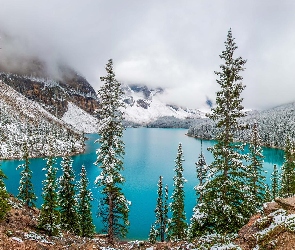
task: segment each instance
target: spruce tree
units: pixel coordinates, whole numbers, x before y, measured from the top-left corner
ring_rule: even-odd
[[[265,184],[265,177],[263,173],[264,172],[263,167],[263,157],[261,145],[261,141],[258,130],[258,126],[257,122],[254,122],[251,135],[251,139],[249,147],[249,158],[250,162],[249,169],[248,174],[249,172],[249,183],[253,197],[255,200],[255,208],[257,209],[261,208],[261,207],[265,200],[266,187]]]
[[[280,196],[283,197],[289,197],[294,195],[295,193],[295,156],[294,149],[295,151],[294,143],[289,139],[291,138],[287,138],[285,145],[284,163],[282,167],[281,178],[281,183]]]
[[[271,190],[268,184],[265,184],[265,198],[264,202],[271,202],[272,200],[272,195]]]
[[[157,239],[158,232],[157,231],[155,228],[155,225],[152,225],[150,229],[150,231],[148,241],[153,244],[156,243]]]
[[[100,147],[97,151],[97,159],[95,163],[97,165],[101,168],[101,173],[96,179],[95,183],[101,188],[102,199],[101,200],[99,210],[99,215],[101,215],[105,224],[105,230],[108,235],[109,243],[114,243],[115,237],[123,237],[127,234],[129,223],[128,217],[129,211],[129,204],[122,191],[122,184],[126,181],[120,172],[123,170],[123,156],[125,152],[123,139],[122,141],[124,128],[122,123],[123,119],[123,113],[121,109],[124,105],[122,98],[123,92],[121,88],[121,84],[115,79],[115,74],[113,70],[113,63],[110,58],[106,66],[107,76],[99,78],[104,82],[98,92],[100,103],[100,107],[98,112],[100,119],[100,124],[98,132],[101,137],[96,141],[100,143]]]
[[[4,219],[7,213],[10,209],[9,200],[9,195],[6,189],[5,182],[4,184],[4,179],[7,179],[6,175],[3,172],[1,168],[0,169],[0,221]]]
[[[205,231],[211,231],[213,226],[215,232],[222,233],[227,233],[236,232],[249,218],[253,210],[252,197],[248,186],[247,169],[243,162],[244,157],[240,152],[244,147],[239,143],[235,142],[234,137],[243,129],[239,123],[238,119],[244,117],[241,94],[245,87],[242,83],[242,77],[240,74],[244,69],[245,60],[240,57],[234,58],[234,53],[237,47],[230,29],[225,44],[225,49],[219,57],[225,62],[219,66],[222,71],[214,73],[219,77],[216,81],[220,85],[221,90],[217,92],[216,103],[216,107],[211,109],[212,113],[207,116],[215,122],[218,132],[216,138],[217,142],[213,147],[209,149],[213,154],[214,160],[210,165],[211,178],[209,180],[203,193],[201,210],[199,211],[208,226],[203,223]]]
[[[198,162],[194,164],[196,164],[196,168],[197,178],[199,182],[199,183],[195,188],[195,189],[197,193],[197,198],[198,196],[197,202],[200,203],[202,202],[202,196],[204,188],[204,185],[207,177],[208,171],[206,162],[202,150],[202,139],[201,141],[201,152],[198,158]]]
[[[177,156],[175,161],[176,165],[175,170],[175,176],[173,177],[174,183],[174,190],[170,200],[172,200],[171,205],[172,216],[169,223],[168,231],[170,239],[175,240],[183,240],[186,236],[187,223],[186,222],[186,217],[184,209],[184,200],[185,196],[184,189],[184,184],[186,180],[183,176],[183,166],[182,162],[184,161],[183,156],[182,144],[180,143],[178,147],[178,151]]]
[[[278,197],[279,193],[279,174],[278,169],[276,164],[274,164],[273,171],[271,175],[271,196],[272,200],[274,200]]]
[[[195,238],[195,237],[200,235],[204,232],[203,228],[209,225],[203,222],[206,220],[204,215],[209,214],[209,211],[206,212],[208,213],[204,213],[205,206],[202,202],[203,193],[208,179],[208,168],[202,150],[202,139],[201,142],[201,152],[198,158],[198,162],[194,164],[196,164],[196,168],[197,178],[199,182],[199,184],[194,188],[196,191],[197,197],[197,201],[195,206],[193,209],[193,214],[191,219],[190,220],[190,224],[188,228],[188,238],[191,239]],[[203,212],[200,211],[202,210]]]
[[[43,182],[43,191],[42,195],[43,199],[43,204],[42,204],[38,223],[38,227],[43,229],[47,231],[50,236],[54,236],[59,234],[60,228],[60,214],[58,210],[58,206],[57,185],[57,177],[56,179],[57,168],[53,165],[55,165],[55,160],[51,155],[47,160],[46,167],[42,169],[48,172],[45,174],[46,178]]]
[[[31,180],[32,178],[32,172],[30,169],[30,163],[29,158],[27,145],[25,144],[23,148],[24,153],[23,157],[24,161],[25,162],[17,167],[20,168],[24,168],[21,172],[20,186],[18,187],[19,192],[17,196],[20,200],[21,200],[29,207],[35,207],[35,203],[37,199],[37,198],[34,191],[33,185]]]
[[[86,170],[84,166],[83,165],[81,171],[80,176],[80,180],[78,185],[79,189],[78,200],[78,212],[79,216],[80,232],[80,236],[85,237],[91,237],[94,235],[95,229],[92,218],[91,205],[91,201],[93,200],[92,196],[92,192],[88,189],[89,182],[87,177]]]
[[[156,220],[154,226],[152,226],[155,230],[157,233],[157,237],[159,237],[161,242],[165,242],[165,233],[167,228],[168,218],[168,186],[165,187],[165,191],[163,193],[163,184],[162,179],[164,178],[160,175],[159,180],[157,185],[158,187],[157,194],[158,194],[156,206],[155,211]]]
[[[72,233],[79,234],[79,223],[77,209],[76,193],[75,186],[75,175],[72,166],[72,160],[69,155],[64,156],[61,162],[62,171],[62,175],[59,179],[59,185],[58,198],[59,208],[61,219],[61,229],[68,231]]]
[[[163,223],[164,221],[163,227],[165,228],[166,238],[168,240],[169,240],[169,236],[170,237],[168,232],[167,232],[169,220],[168,216],[169,208],[169,202],[168,204],[169,194],[168,186],[166,183],[164,190],[164,205],[163,209],[164,219]]]

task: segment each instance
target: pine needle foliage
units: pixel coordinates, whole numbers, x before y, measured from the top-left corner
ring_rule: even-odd
[[[0,167],[0,221],[4,219],[7,213],[10,209],[10,206],[8,202],[9,196],[8,191],[7,193],[6,187],[4,181],[4,179],[8,179],[7,178],[2,169]]]
[[[89,182],[88,180],[86,171],[85,166],[82,166],[81,172],[80,175],[80,180],[78,184],[79,191],[78,198],[78,209],[80,229],[80,236],[85,237],[93,237],[93,236],[95,232],[95,227],[93,223],[92,216],[91,207],[91,201],[93,200],[92,196],[92,192],[88,189]]]
[[[55,160],[51,155],[47,160],[46,167],[42,169],[47,172],[45,173],[46,178],[43,182],[43,186],[42,190],[43,190],[42,196],[44,201],[41,207],[41,209],[38,223],[38,227],[47,231],[50,236],[55,236],[59,234],[60,230],[60,214],[58,210],[58,206],[57,185],[58,185],[56,176],[57,172],[57,168],[55,166]]]
[[[237,47],[231,32],[229,29],[225,43],[225,49],[220,56],[224,63],[220,65],[220,71],[215,73],[218,77],[217,82],[222,90],[217,91],[216,102],[216,107],[212,108],[212,113],[207,116],[214,121],[218,129],[218,133],[216,137],[217,142],[213,147],[209,149],[213,154],[214,160],[210,165],[210,177],[205,189],[198,212],[201,217],[203,229],[208,232],[212,231],[220,233],[229,233],[236,232],[249,218],[253,209],[252,200],[252,196],[249,189],[247,175],[247,169],[243,162],[245,158],[240,152],[244,146],[234,141],[235,134],[239,133],[243,128],[239,123],[238,119],[244,117],[241,94],[245,87],[242,83],[243,78],[240,74],[244,69],[246,61],[240,57],[234,58],[234,53]]]
[[[63,157],[61,162],[62,174],[58,181],[59,183],[58,198],[59,208],[61,219],[60,224],[62,229],[75,234],[79,235],[79,222],[77,210],[76,191],[75,179],[75,175],[72,166],[73,161],[69,155]]]
[[[185,197],[184,186],[186,180],[183,176],[183,171],[184,171],[182,162],[184,161],[183,156],[183,152],[182,145],[183,144],[179,143],[177,156],[175,161],[176,165],[174,170],[176,175],[173,177],[174,183],[173,185],[174,187],[173,193],[171,197],[172,202],[170,204],[172,215],[168,225],[168,230],[169,238],[174,241],[183,240],[186,238],[186,228],[187,230],[186,216],[184,208],[184,201]]]
[[[102,217],[108,237],[109,243],[114,243],[115,238],[125,237],[127,233],[129,225],[129,221],[128,219],[130,202],[128,202],[123,193],[122,186],[125,181],[125,179],[120,172],[123,171],[123,157],[125,152],[124,143],[122,139],[124,128],[122,123],[123,119],[123,113],[120,109],[125,106],[122,99],[123,93],[120,83],[115,78],[112,59],[110,59],[106,66],[107,75],[100,78],[103,84],[99,90],[98,95],[100,102],[100,107],[98,111],[100,122],[98,133],[100,137],[96,142],[100,143],[100,147],[97,151],[97,159],[95,164],[100,167],[101,171],[95,182],[101,189],[102,198],[100,202],[99,210],[98,214]]]
[[[255,200],[255,208],[259,210],[265,201],[265,198],[266,188],[264,172],[263,167],[263,160],[264,156],[263,156],[261,144],[261,139],[259,135],[258,126],[257,122],[254,122],[252,129],[250,145],[249,146],[249,159],[250,163],[249,168],[249,183],[253,197]]]
[[[196,164],[196,170],[197,178],[199,182],[199,184],[194,188],[196,191],[197,200],[196,205],[193,209],[193,215],[191,219],[190,220],[190,224],[188,228],[188,235],[187,235],[189,239],[192,239],[203,234],[203,226],[208,226],[208,224],[204,223],[203,219],[205,218],[202,216],[204,214],[200,212],[201,207],[204,205],[202,202],[203,193],[208,179],[208,166],[207,166],[205,158],[202,151],[202,140],[201,142],[201,152],[198,158],[198,162],[194,164]]]
[[[273,169],[273,171],[271,175],[271,196],[272,200],[275,200],[279,195],[280,188],[279,187],[279,172],[276,164],[274,164]]]
[[[294,196],[295,194],[295,149],[293,141],[290,140],[290,138],[287,138],[285,145],[284,163],[282,167],[281,176],[281,183],[280,196],[284,198]]]
[[[197,178],[199,182],[199,183],[195,188],[197,195],[199,204],[201,201],[202,203],[202,197],[204,189],[204,186],[207,178],[208,170],[205,158],[202,152],[201,152],[198,158],[198,162],[194,164],[196,164],[196,168]]]
[[[165,187],[165,190],[163,190],[163,180],[162,182],[163,177],[161,176],[160,175],[159,180],[157,186],[158,186],[157,193],[157,199],[155,211],[155,215],[156,219],[154,224],[151,229],[151,230],[152,233],[156,232],[157,233],[156,238],[160,238],[160,241],[163,242],[165,241],[165,234],[167,229],[168,219],[168,186]],[[155,237],[150,235],[149,238],[152,238]]]
[[[18,166],[17,169],[22,168],[20,181],[20,185],[18,189],[19,191],[17,197],[27,205],[25,206],[31,207],[35,207],[35,203],[37,199],[36,194],[35,196],[34,188],[32,182],[32,172],[30,169],[30,163],[29,158],[27,145],[25,144],[23,148],[24,156],[23,154],[24,163]]]
[[[155,225],[152,225],[150,229],[148,241],[153,244],[156,243],[157,239],[158,232],[155,228]]]
[[[170,237],[168,232],[167,231],[168,229],[169,219],[168,215],[169,211],[169,202],[168,204],[169,197],[169,193],[168,186],[166,183],[164,190],[164,198],[163,202],[164,202],[163,212],[164,218],[163,223],[164,221],[163,228],[165,228],[166,240],[169,240],[169,236]]]

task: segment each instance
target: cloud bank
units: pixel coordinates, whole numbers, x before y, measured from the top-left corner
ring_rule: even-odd
[[[66,63],[85,76],[96,90],[101,84],[99,77],[105,75],[104,67],[109,57],[113,59],[117,79],[123,82],[145,84],[151,87],[164,87],[167,91],[165,99],[172,103],[195,108],[204,106],[207,98],[214,100],[218,87],[214,73],[222,62],[218,56],[224,48],[227,32],[231,27],[238,47],[236,55],[247,59],[246,69],[243,73],[244,83],[247,87],[243,93],[245,108],[263,109],[289,102],[295,101],[295,72],[293,68],[295,64],[295,15],[295,2],[286,0],[282,1],[267,0],[257,1],[206,0],[196,1],[189,0],[179,1],[175,0],[149,1],[128,0],[124,1],[64,0],[39,1],[35,0],[0,0],[0,31],[11,39],[2,35],[0,57],[4,58],[11,67],[18,62],[7,59],[16,55],[20,58],[29,55],[39,57],[46,61],[50,69],[54,71],[56,63]]]

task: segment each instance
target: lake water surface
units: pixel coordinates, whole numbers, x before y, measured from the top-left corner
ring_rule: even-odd
[[[184,160],[184,176],[187,180],[185,187],[185,200],[186,212],[188,221],[192,214],[192,210],[195,205],[196,199],[194,188],[197,184],[195,169],[195,162],[197,162],[201,147],[200,140],[186,136],[187,129],[167,129],[145,128],[127,128],[124,134],[125,149],[124,170],[123,175],[126,180],[123,190],[127,199],[132,202],[129,219],[131,224],[129,230],[128,239],[147,239],[151,224],[155,221],[155,216],[154,212],[157,196],[157,183],[160,175],[163,175],[163,183],[169,185],[169,197],[172,193],[175,162],[179,142],[183,144]],[[98,232],[101,230],[101,224],[100,219],[96,217],[99,192],[95,187],[94,182],[100,171],[94,164],[96,157],[95,152],[99,145],[93,142],[99,137],[95,134],[90,134],[86,143],[86,150],[84,154],[78,155],[73,157],[73,167],[76,172],[76,178],[80,172],[82,164],[85,165],[90,183],[90,187],[93,193],[94,198],[93,205],[93,218]],[[15,169],[23,161],[13,160],[1,162],[2,168],[8,179],[6,182],[7,188],[10,193],[17,195],[20,176],[20,170]],[[33,172],[33,183],[38,199],[37,206],[40,207],[42,203],[41,192],[42,194],[42,181],[45,177],[45,173],[42,169],[46,163],[45,159],[39,158],[37,159],[31,159],[31,168]],[[281,167],[283,159],[284,154],[282,150],[276,149],[264,148],[264,153],[265,159],[264,166],[266,173],[268,184],[274,163]],[[212,162],[212,155],[206,149],[214,144],[214,141],[203,141],[203,153],[208,164]],[[60,158],[57,158],[57,165],[60,169]]]

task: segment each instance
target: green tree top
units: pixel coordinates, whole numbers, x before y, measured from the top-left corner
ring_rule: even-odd
[[[121,110],[124,106],[122,98],[123,92],[121,88],[121,84],[115,79],[115,74],[113,70],[113,63],[110,58],[106,66],[107,75],[100,78],[103,83],[98,92],[100,103],[100,107],[98,111],[100,119],[100,124],[98,132],[101,137],[96,141],[100,143],[100,147],[97,151],[97,159],[95,164],[99,166],[101,170],[100,174],[96,179],[95,183],[101,188],[101,192],[103,197],[100,203],[100,215],[102,216],[105,223],[105,230],[107,231],[110,243],[114,243],[115,237],[124,237],[127,233],[129,222],[128,218],[129,210],[129,204],[122,191],[122,185],[125,181],[125,180],[121,173],[123,167],[124,143],[122,139],[124,128],[122,123],[123,117],[123,113]]]

